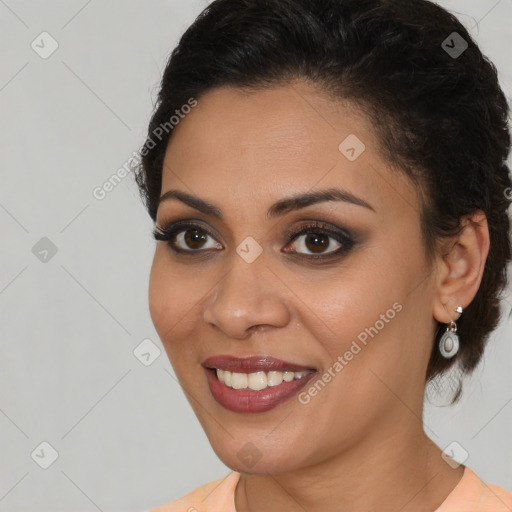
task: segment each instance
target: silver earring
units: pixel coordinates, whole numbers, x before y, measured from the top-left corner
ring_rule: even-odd
[[[459,349],[459,339],[457,333],[457,326],[455,321],[451,321],[447,328],[445,333],[442,336],[439,342],[439,349],[442,356],[448,359],[454,357],[457,353]],[[459,305],[455,311],[462,314],[463,310]]]

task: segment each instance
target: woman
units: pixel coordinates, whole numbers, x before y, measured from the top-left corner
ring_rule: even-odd
[[[425,384],[454,366],[469,374],[479,362],[487,339],[499,319],[499,294],[506,283],[506,265],[511,256],[507,210],[510,202],[508,107],[493,66],[486,61],[464,27],[438,5],[422,0],[215,0],[184,34],[167,65],[136,178],[155,226],[156,247],[149,288],[151,317],[180,382],[216,454],[234,472],[154,511],[264,512],[268,510],[445,512],[512,511],[512,494],[497,485],[484,484],[471,469],[454,461],[427,437],[421,421]]]

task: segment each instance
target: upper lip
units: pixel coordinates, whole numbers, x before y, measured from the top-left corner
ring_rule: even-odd
[[[235,357],[230,355],[218,355],[209,357],[203,361],[202,365],[207,368],[212,368],[239,373],[254,373],[260,371],[299,371],[314,370],[314,368],[304,366],[284,361],[267,355],[263,356],[253,356],[242,358]]]

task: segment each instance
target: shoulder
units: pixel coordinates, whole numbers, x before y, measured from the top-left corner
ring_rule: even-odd
[[[157,508],[146,511],[147,512],[236,512],[234,505],[234,497],[235,489],[239,479],[240,474],[236,472],[231,472],[223,478],[207,483],[197,488],[180,498]]]
[[[509,512],[512,510],[512,492],[509,491],[497,485],[484,482],[479,476],[467,466],[460,482],[449,495],[443,503],[435,512],[459,512],[463,510],[466,512]]]

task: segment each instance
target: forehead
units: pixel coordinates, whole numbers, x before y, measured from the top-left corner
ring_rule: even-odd
[[[313,188],[340,186],[366,198],[376,206],[390,200],[396,202],[396,195],[411,195],[411,184],[399,173],[391,170],[378,151],[378,140],[372,126],[372,120],[365,117],[353,103],[332,100],[309,84],[297,83],[260,90],[244,90],[225,87],[212,90],[198,99],[198,105],[175,127],[166,152],[163,175],[162,193],[171,188],[185,190],[227,205],[232,195],[254,202],[256,196],[266,197],[269,203],[286,194],[305,192]]]
[[[229,159],[236,153],[245,159],[264,160],[269,168],[275,160],[277,165],[283,160],[310,166],[312,156],[318,162],[318,154],[327,154],[337,158],[340,139],[346,130],[359,131],[360,117],[343,112],[344,123],[340,124],[339,113],[340,105],[329,100],[309,86],[302,84],[292,84],[261,90],[245,90],[224,87],[210,91],[200,98],[197,106],[176,128],[171,138],[168,150],[172,158],[175,147],[188,153],[187,158],[190,165],[206,156],[215,162]]]

